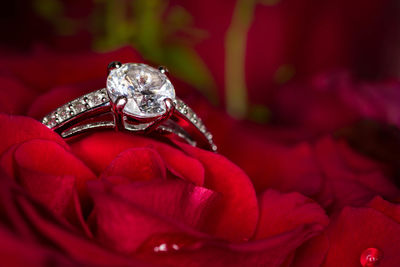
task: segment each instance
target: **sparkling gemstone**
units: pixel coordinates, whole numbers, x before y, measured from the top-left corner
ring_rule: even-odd
[[[76,113],[80,113],[86,110],[85,103],[84,103],[80,101],[76,101],[78,102],[74,103],[73,108],[75,112]]]
[[[61,118],[59,119],[63,121],[67,119],[68,119],[69,115],[69,110],[65,109],[66,108],[62,108],[58,110],[58,117]]]
[[[127,98],[127,102],[124,109],[125,113],[138,117],[144,118],[155,117],[163,114],[166,110],[166,106],[164,101],[166,98],[175,99],[175,92],[173,87],[167,76],[156,69],[144,64],[127,63],[118,68],[111,70],[107,79],[107,88],[109,96],[114,103],[117,101],[118,97],[123,96]]]

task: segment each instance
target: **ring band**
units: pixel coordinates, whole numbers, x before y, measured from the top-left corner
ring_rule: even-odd
[[[65,104],[43,117],[42,123],[59,134],[65,139],[91,130],[102,129],[114,129],[118,131],[125,130],[143,134],[149,134],[176,135],[191,145],[210,150],[215,152],[217,148],[213,141],[212,135],[206,128],[202,121],[193,110],[180,99],[175,97],[175,92],[171,92],[172,97],[165,97],[161,91],[166,85],[172,87],[167,90],[174,90],[165,74],[165,69],[161,68],[157,70],[144,64],[111,62],[108,68],[109,72],[107,83],[107,87],[84,95]],[[119,87],[115,91],[110,80],[120,79],[116,83]],[[137,81],[132,81],[132,75]],[[139,103],[138,98],[143,101]],[[164,112],[160,113],[164,108]]]

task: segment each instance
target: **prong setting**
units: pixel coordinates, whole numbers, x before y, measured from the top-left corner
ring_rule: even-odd
[[[122,65],[122,63],[118,61],[113,61],[109,63],[107,67],[107,70],[108,74],[109,74],[111,70],[118,68],[120,68]]]
[[[125,116],[123,111],[127,103],[127,97],[123,96],[119,96],[115,102],[116,103],[112,103],[113,112],[115,128],[118,131],[124,130],[125,128]]]
[[[158,70],[161,72],[159,73],[166,74],[169,72],[167,68],[164,66],[160,66],[159,65]]]
[[[158,128],[161,124],[169,119],[173,114],[175,110],[175,104],[173,100],[169,98],[165,98],[164,101],[166,109],[165,113],[161,116],[157,118],[145,129],[145,133],[149,133]]]
[[[175,105],[174,101],[170,98],[166,98],[165,100],[164,98],[164,102],[166,107],[166,111],[164,115],[165,117],[165,114],[172,115],[172,113],[173,113],[175,109]]]

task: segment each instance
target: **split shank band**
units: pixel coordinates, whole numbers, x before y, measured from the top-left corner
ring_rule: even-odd
[[[129,131],[147,135],[161,135],[165,136],[174,135],[192,145],[213,151],[217,150],[210,133],[195,112],[181,100],[175,96],[174,88],[166,75],[166,69],[161,67],[156,69],[144,64],[132,63],[122,64],[118,62],[111,62],[108,67],[107,87],[84,95],[65,104],[48,114],[42,119],[42,123],[59,134],[65,139],[89,131],[99,129],[114,129],[118,131]]]

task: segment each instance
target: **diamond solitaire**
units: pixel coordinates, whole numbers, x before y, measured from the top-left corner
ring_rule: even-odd
[[[161,71],[144,64],[126,63],[128,64],[116,64],[110,71],[107,80],[107,90],[110,97],[114,103],[121,97],[126,97],[126,104],[124,107],[123,112],[130,115],[141,118],[147,118],[158,117],[166,112],[166,106],[164,100],[167,99],[175,100],[175,91],[173,86],[166,75]]]

